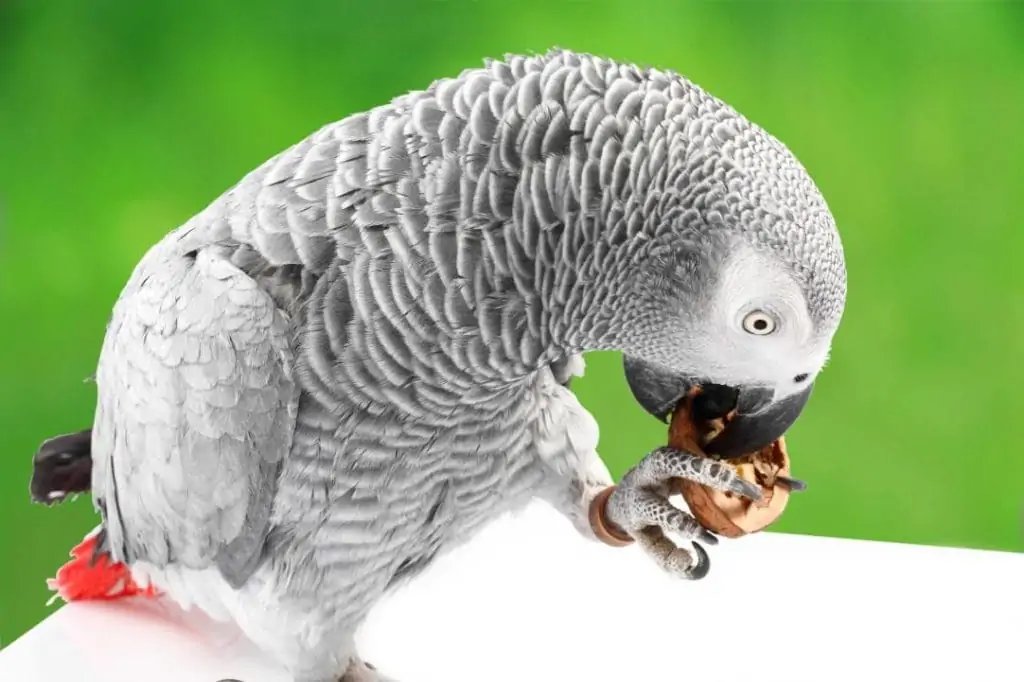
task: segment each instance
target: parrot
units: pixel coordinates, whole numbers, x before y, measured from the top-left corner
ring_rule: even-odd
[[[755,500],[762,494],[729,461],[773,443],[796,422],[826,364],[845,309],[848,275],[838,227],[819,188],[788,146],[677,71],[556,47],[538,53],[506,54],[324,125],[257,167],[144,252],[112,306],[95,372],[96,406],[91,428],[46,441],[35,461],[34,499],[53,503],[69,493],[89,492],[100,522],[59,575],[55,587],[66,600],[157,594],[236,626],[297,682],[381,682],[391,679],[359,655],[354,638],[374,606],[497,519],[538,501],[551,506],[587,540],[601,542],[589,513],[600,495],[607,524],[630,545],[682,582],[704,578],[717,537],[669,499],[667,481],[680,477]],[[631,398],[651,417],[666,423],[675,405],[694,387],[707,387],[705,411],[735,414],[702,455],[661,446],[643,456],[615,483],[598,452],[599,425],[571,388],[584,373],[586,353],[618,352]]]

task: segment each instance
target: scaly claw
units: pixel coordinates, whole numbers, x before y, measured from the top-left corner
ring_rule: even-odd
[[[693,541],[694,551],[677,547],[668,536],[674,534],[691,541],[699,540],[709,545],[716,545],[719,539],[702,526],[691,514],[676,507],[668,501],[670,479],[685,478],[709,487],[743,496],[756,501],[761,499],[763,493],[759,487],[743,479],[733,467],[706,457],[699,457],[673,447],[662,447],[653,451],[627,473],[609,496],[605,505],[606,519],[637,542],[665,571],[682,578],[693,580],[705,577],[711,565],[705,549]]]
[[[705,549],[698,542],[691,542],[693,549],[692,553],[688,550],[678,547],[656,529],[649,529],[638,535],[638,543],[664,571],[675,577],[688,580],[700,580],[708,575],[710,568],[710,559]]]
[[[761,501],[762,493],[760,488],[742,478],[734,467],[707,457],[701,457],[665,445],[654,450],[623,477],[622,485],[665,489],[669,480],[675,478],[687,479],[712,488],[746,497],[754,501]]]

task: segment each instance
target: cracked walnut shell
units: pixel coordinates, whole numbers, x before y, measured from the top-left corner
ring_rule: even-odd
[[[763,500],[756,502],[730,492],[721,491],[681,478],[673,479],[670,483],[672,491],[681,495],[698,522],[711,532],[730,538],[736,538],[763,530],[776,521],[785,510],[790,493],[790,488],[776,479],[789,476],[790,461],[783,438],[779,438],[770,446],[740,458],[723,461],[723,465],[735,467],[742,478],[762,488]],[[698,425],[692,418],[692,395],[681,402],[671,419],[668,440],[670,446],[700,456],[707,456],[700,447],[724,426],[729,417]]]

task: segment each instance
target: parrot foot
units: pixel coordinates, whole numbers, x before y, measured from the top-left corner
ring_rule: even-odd
[[[378,672],[372,664],[365,662],[358,658],[353,658],[348,669],[337,682],[398,682],[392,678],[384,676]]]
[[[628,472],[606,498],[604,512],[606,525],[612,525],[618,533],[630,537],[664,570],[674,576],[689,580],[700,580],[708,574],[710,566],[708,554],[695,540],[711,545],[718,544],[718,538],[702,526],[692,515],[669,503],[669,482],[676,478],[684,478],[718,490],[727,491],[756,501],[762,499],[760,489],[742,478],[733,467],[671,447],[660,447],[650,453]],[[677,547],[667,534],[674,534],[692,542],[693,550]]]

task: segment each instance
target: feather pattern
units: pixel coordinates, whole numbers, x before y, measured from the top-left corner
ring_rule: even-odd
[[[471,537],[482,525],[549,489],[577,516],[585,488],[611,482],[596,453],[596,424],[564,384],[582,369],[581,352],[643,346],[661,308],[637,292],[638,268],[647,268],[646,287],[659,288],[658,260],[669,238],[753,225],[763,246],[795,257],[816,315],[832,316],[846,281],[821,276],[842,268],[833,245],[827,209],[785,148],[678,74],[555,49],[542,56],[511,55],[328,125],[263,164],[145,255],[116,304],[99,364],[93,486],[111,551],[184,601],[227,612],[308,680],[328,679],[346,637],[384,593],[411,578],[441,552]],[[751,204],[718,186],[756,187],[763,175],[791,174],[796,191]],[[795,214],[821,229],[791,230]]]

